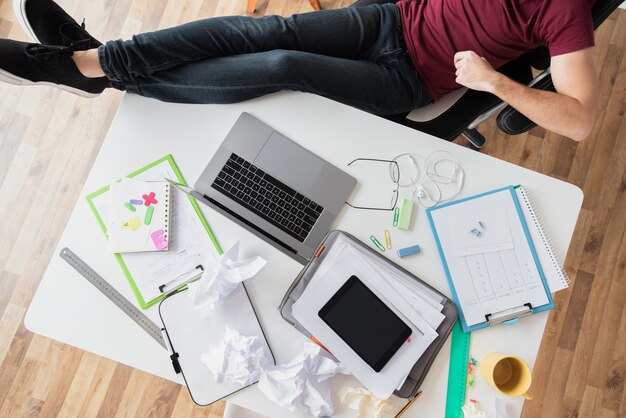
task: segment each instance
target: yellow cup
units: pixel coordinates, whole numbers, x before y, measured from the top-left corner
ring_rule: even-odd
[[[529,389],[531,385],[532,378],[530,369],[526,363],[518,357],[501,353],[494,352],[486,354],[479,364],[480,372],[484,379],[503,394],[510,397],[522,396],[530,400],[533,396]]]

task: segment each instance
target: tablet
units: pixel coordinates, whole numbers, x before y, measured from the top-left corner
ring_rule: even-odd
[[[352,275],[319,311],[318,315],[353,351],[375,371],[379,372],[408,338],[412,332],[411,328],[399,317],[356,276]]]

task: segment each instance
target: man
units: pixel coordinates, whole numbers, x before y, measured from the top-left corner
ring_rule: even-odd
[[[297,90],[315,93],[378,114],[393,114],[408,111],[428,104],[460,86],[493,93],[544,128],[578,141],[587,137],[593,128],[598,94],[598,82],[591,51],[594,44],[591,11],[593,0],[401,0],[396,3],[306,13],[286,18],[271,16],[259,19],[233,16],[201,20],[165,30],[137,35],[130,41],[109,41],[104,46],[51,0],[15,0],[25,27],[40,44],[29,44],[4,39],[0,41],[0,79],[9,83],[54,85],[77,94],[93,96],[110,87],[170,102],[197,103],[227,103],[245,100],[280,90]],[[534,90],[512,81],[493,69],[541,45],[547,45],[551,54],[551,73],[557,93]]]

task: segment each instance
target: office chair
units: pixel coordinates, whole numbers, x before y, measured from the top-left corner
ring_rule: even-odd
[[[423,132],[450,141],[462,134],[467,140],[469,148],[479,150],[486,142],[485,137],[476,129],[479,124],[498,113],[496,120],[498,128],[509,135],[517,135],[528,131],[537,125],[492,94],[462,88],[449,93],[433,104],[413,111],[394,115],[386,115],[382,117]],[[550,74],[550,55],[547,47],[540,47],[500,67],[498,71],[506,75],[516,81],[534,88],[549,91],[555,91]],[[593,22],[595,30],[624,0],[597,0],[592,9]],[[372,4],[384,4],[398,1],[390,0],[358,0],[349,7],[360,7]],[[541,71],[537,76],[533,77],[532,68]]]

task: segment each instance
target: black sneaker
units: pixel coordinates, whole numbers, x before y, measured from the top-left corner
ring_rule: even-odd
[[[18,19],[25,30],[37,42],[44,45],[49,45],[70,46],[82,41],[89,40],[89,43],[80,43],[84,49],[93,49],[103,44],[91,36],[85,29],[84,22],[80,25],[57,4],[51,0],[13,0],[14,11]]]
[[[0,80],[14,85],[44,85],[56,87],[84,97],[94,97],[101,93],[109,85],[109,81],[106,77],[96,78],[89,78],[82,75],[71,57],[74,50],[81,50],[85,46],[80,44],[68,47],[52,46],[45,46],[38,44],[27,43],[6,39],[0,39]]]

